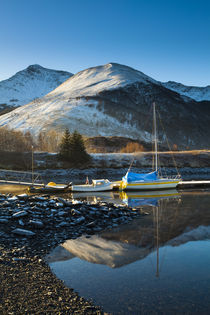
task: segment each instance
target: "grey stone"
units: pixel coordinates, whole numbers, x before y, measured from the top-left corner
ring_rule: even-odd
[[[81,212],[75,209],[72,209],[71,211],[72,215],[81,215]]]
[[[84,222],[85,221],[85,217],[81,216],[81,217],[75,220],[74,223],[76,224],[80,224]]]
[[[10,201],[14,201],[18,200],[18,197],[17,196],[14,196],[10,197],[6,200]]]
[[[35,234],[35,233],[29,230],[22,229],[18,228],[17,228],[13,230],[12,229],[12,233],[19,235],[28,236],[34,236]]]
[[[3,224],[8,223],[10,221],[6,219],[0,219],[0,223]]]
[[[63,207],[63,203],[61,203],[57,202],[56,204],[55,202],[55,206],[58,208],[62,208]]]
[[[60,211],[56,214],[59,216],[65,216],[67,213],[64,211]]]
[[[85,225],[89,228],[92,227],[95,227],[96,223],[93,221]]]
[[[28,212],[24,211],[20,211],[12,215],[13,218],[18,218],[23,217],[28,215]]]
[[[70,224],[66,222],[61,222],[58,226],[58,227],[62,227],[67,226]]]
[[[30,220],[29,223],[31,225],[38,228],[42,228],[44,225],[42,221],[38,220]]]

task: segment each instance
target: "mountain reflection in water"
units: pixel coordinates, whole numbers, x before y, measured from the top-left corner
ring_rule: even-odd
[[[209,294],[210,290],[210,242],[206,240],[210,239],[210,192],[184,192],[180,193],[176,191],[168,193],[161,191],[146,195],[132,192],[128,194],[115,194],[116,198],[111,201],[115,203],[124,203],[142,208],[149,214],[141,217],[129,223],[90,237],[83,236],[77,239],[67,241],[52,252],[46,258],[56,275],[86,298],[93,298],[95,303],[103,306],[105,311],[123,314],[138,314],[139,310],[146,312],[178,311],[191,313],[210,310]],[[155,275],[160,275],[157,283]]]
[[[103,233],[89,237],[84,236],[80,237],[75,240],[68,240],[63,244],[59,246],[47,256],[47,262],[53,262],[70,259],[74,257],[77,257],[83,260],[93,263],[106,265],[112,268],[117,268],[143,258],[155,249],[153,240],[151,237],[154,233],[154,228],[153,223],[150,218],[150,235],[151,242],[148,240],[145,244],[146,234],[149,234],[148,228],[141,236],[135,233],[138,237],[138,245],[134,242],[121,241],[117,239],[117,235],[121,234],[120,229],[117,234],[118,229],[114,229],[114,241],[110,237],[113,232],[109,232]],[[144,192],[140,193],[135,192],[127,193],[123,192],[119,194],[120,202],[122,202],[129,206],[137,207],[150,206],[158,206],[158,203],[162,200],[174,199],[177,203],[179,195],[176,190],[170,190],[168,191]],[[139,221],[138,220],[128,225],[126,224],[123,229],[123,234],[126,235],[126,230],[131,231],[135,231],[139,226]],[[112,193],[99,193],[96,198],[106,198],[110,197]],[[141,218],[141,223],[143,219],[145,225],[148,218]],[[153,216],[156,217],[158,209],[157,207]],[[90,197],[91,195],[88,196],[84,194],[82,197]]]

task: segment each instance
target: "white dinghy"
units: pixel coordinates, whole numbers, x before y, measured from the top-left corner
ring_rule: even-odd
[[[92,184],[74,185],[72,185],[71,189],[72,191],[83,192],[90,192],[105,191],[109,191],[113,190],[113,189],[116,185],[116,183],[115,182],[111,182],[107,179],[99,179],[95,180],[92,180]]]

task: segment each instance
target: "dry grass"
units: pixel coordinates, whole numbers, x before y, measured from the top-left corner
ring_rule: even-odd
[[[188,150],[184,151],[158,151],[158,154],[167,154],[180,155],[185,154],[192,155],[196,155],[210,153],[210,150]],[[143,152],[146,154],[154,154],[154,151],[150,151],[148,152]]]
[[[0,193],[4,193],[2,194],[8,193],[19,194],[26,193],[28,188],[28,186],[23,185],[1,184],[0,185]]]
[[[143,152],[145,151],[144,146],[136,142],[129,142],[125,147],[120,150],[120,153],[128,153],[139,152]]]

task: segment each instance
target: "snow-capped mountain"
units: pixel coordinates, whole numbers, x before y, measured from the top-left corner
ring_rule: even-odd
[[[153,83],[159,85],[159,83],[151,78],[140,72],[129,67],[112,63],[105,65],[87,69],[78,73],[73,76],[47,95],[15,110],[8,114],[2,116],[0,120],[1,125],[7,125],[8,127],[23,130],[28,130],[37,135],[42,129],[47,130],[53,128],[62,130],[66,127],[69,127],[71,131],[79,128],[80,132],[89,136],[102,135],[126,135],[132,137],[140,136],[135,125],[133,127],[126,121],[119,121],[118,118],[107,115],[106,110],[101,108],[103,102],[103,98],[102,94],[106,92],[116,91],[132,84],[141,84],[144,86],[148,86]],[[142,134],[143,139],[147,136]]]
[[[180,94],[191,98],[197,101],[201,101],[208,100],[210,101],[210,85],[209,85],[205,87],[187,86],[173,81],[169,81],[165,83],[162,83],[164,87],[165,87],[174,91]]]
[[[72,131],[77,130],[84,135],[91,136],[124,136],[149,142],[151,141],[152,122],[151,111],[151,105],[155,101],[168,137],[172,144],[176,144],[179,148],[194,147],[200,148],[209,146],[208,138],[210,119],[210,109],[209,102],[202,102],[198,103],[190,98],[184,98],[180,94],[165,87],[159,82],[136,70],[126,66],[113,63],[108,64],[87,69],[76,74],[45,96],[17,109],[0,117],[0,126],[4,126],[25,131],[30,130],[34,135],[38,135],[40,131],[47,131],[51,129],[62,131],[67,127]],[[159,136],[161,142],[166,144],[166,139],[161,128]]]
[[[73,98],[81,96],[94,96],[98,94],[103,91],[117,89],[132,84],[136,82],[146,84],[154,83],[158,84],[159,83],[143,73],[132,68],[127,66],[114,63],[110,63],[105,65],[91,68],[84,70],[76,74],[70,79],[57,89],[51,93],[53,94],[58,91],[64,95],[68,95],[66,93]]]
[[[0,84],[0,108],[3,108],[7,106],[15,107],[23,105],[28,103],[37,98],[42,97],[54,89],[74,74],[68,72],[48,69],[40,66],[41,65],[32,65],[27,68],[17,73],[9,79],[1,81]]]

